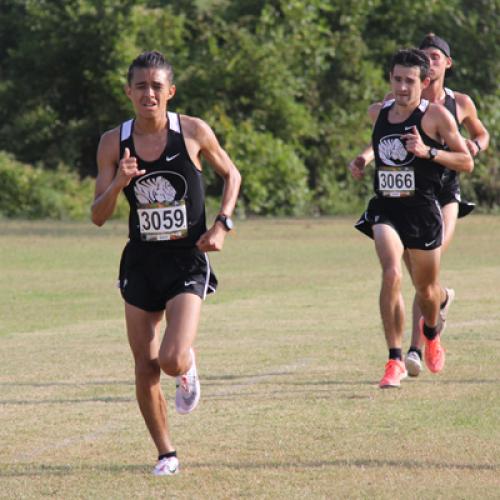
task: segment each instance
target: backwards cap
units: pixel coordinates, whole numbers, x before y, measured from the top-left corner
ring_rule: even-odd
[[[446,57],[451,57],[451,53],[449,45],[446,41],[433,33],[428,33],[424,38],[420,44],[419,49],[423,50],[423,49],[431,47],[435,47],[443,52]]]

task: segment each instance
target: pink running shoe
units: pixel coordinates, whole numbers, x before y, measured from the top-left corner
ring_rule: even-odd
[[[396,388],[400,387],[400,381],[407,377],[407,372],[405,366],[403,362],[399,360],[389,359],[385,366],[385,371],[384,376],[381,380],[379,384],[379,388]]]
[[[441,346],[440,337],[443,327],[433,340],[429,340],[423,333],[424,325],[424,318],[421,317],[419,325],[421,335],[425,343],[424,356],[425,363],[428,369],[433,373],[438,373],[444,368],[445,360],[445,349]]]

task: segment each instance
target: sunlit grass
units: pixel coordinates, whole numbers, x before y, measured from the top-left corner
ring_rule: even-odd
[[[183,472],[176,478],[150,478],[156,454],[135,402],[132,358],[125,338],[122,301],[115,286],[119,257],[126,238],[126,226],[115,222],[98,229],[86,224],[0,221],[0,475],[2,486],[0,498],[434,498],[498,498],[500,442],[500,378],[498,374],[500,338],[499,276],[500,217],[471,216],[459,222],[456,239],[443,261],[442,281],[457,291],[444,341],[448,354],[446,370],[436,377],[424,372],[418,379],[404,381],[401,390],[381,391],[377,387],[387,357],[377,307],[380,272],[371,241],[352,228],[353,218],[304,220],[251,220],[240,222],[221,253],[210,256],[221,285],[216,295],[207,300],[196,344],[202,383],[202,399],[197,412],[183,418],[172,410],[173,381],[165,377],[164,387],[169,403],[172,430]],[[404,292],[408,306],[412,296],[409,280],[405,275]]]

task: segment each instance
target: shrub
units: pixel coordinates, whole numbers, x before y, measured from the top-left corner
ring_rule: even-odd
[[[20,217],[32,219],[39,218],[68,219],[84,219],[89,217],[90,207],[93,197],[93,181],[88,178],[81,180],[76,172],[71,172],[66,166],[61,166],[54,170],[47,170],[21,163],[13,158],[10,154],[0,151],[0,184],[2,188],[2,195],[0,199],[0,215],[6,217]]]
[[[246,123],[236,128],[232,129],[225,134],[226,143],[225,147],[241,173],[243,178],[240,199],[241,208],[248,214],[271,215],[303,215],[309,212],[310,204],[310,193],[307,183],[308,173],[304,164],[294,151],[293,147],[274,137],[269,133],[255,131],[250,124]]]

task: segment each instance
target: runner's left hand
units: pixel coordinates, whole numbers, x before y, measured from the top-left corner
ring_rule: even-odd
[[[225,238],[227,231],[219,224],[214,224],[210,229],[203,234],[201,236],[197,242],[196,245],[199,250],[203,252],[218,251],[222,250]]]

